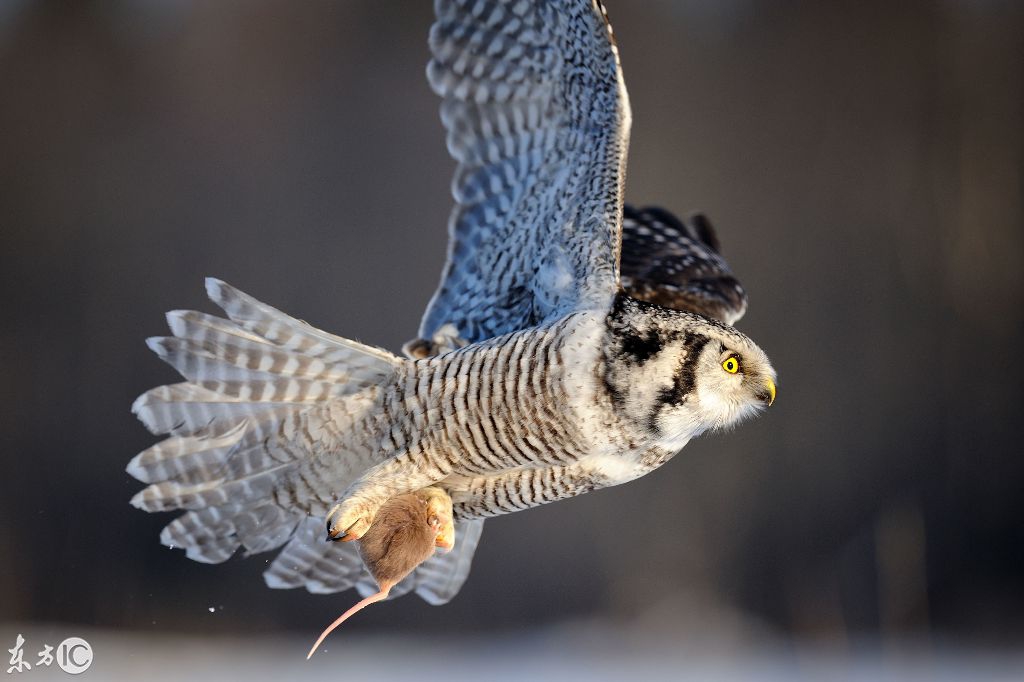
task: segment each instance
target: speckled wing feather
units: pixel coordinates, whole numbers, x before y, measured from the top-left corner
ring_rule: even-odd
[[[695,312],[731,325],[741,318],[747,307],[746,293],[719,252],[718,240],[710,223],[703,215],[697,214],[684,222],[665,210],[652,207],[637,209],[627,205],[624,209],[621,278],[622,288],[632,297],[676,309]]]
[[[473,342],[521,329],[573,309],[606,307],[617,289],[622,197],[630,117],[629,106],[611,30],[601,4],[592,0],[438,0],[435,5],[437,20],[430,33],[431,60],[427,72],[431,86],[442,97],[441,118],[447,130],[448,149],[458,164],[452,191],[457,202],[450,219],[448,256],[440,285],[423,318],[419,336],[429,339],[445,324],[453,324],[462,340]]]
[[[302,587],[315,594],[327,594],[346,590],[354,586],[361,580],[370,579],[360,557],[356,543],[339,543],[328,540],[323,531],[323,522],[321,518],[312,516],[304,519],[287,545],[263,574],[268,587],[284,589]]]

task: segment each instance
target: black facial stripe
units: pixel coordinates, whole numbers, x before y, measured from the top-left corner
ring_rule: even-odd
[[[673,384],[670,388],[662,389],[658,397],[659,405],[679,405],[689,393],[694,390],[696,381],[696,366],[701,352],[710,340],[708,337],[688,334],[684,337],[683,346],[686,350],[686,355],[679,369],[674,376]]]
[[[626,334],[621,337],[621,349],[623,353],[632,356],[638,364],[642,364],[662,350],[664,346],[662,339],[656,330],[650,329],[645,335],[635,334]]]

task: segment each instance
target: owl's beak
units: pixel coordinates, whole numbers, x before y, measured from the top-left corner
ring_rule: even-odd
[[[770,378],[766,378],[765,381],[766,394],[764,396],[765,401],[769,407],[772,405],[776,397],[776,387],[774,381]]]

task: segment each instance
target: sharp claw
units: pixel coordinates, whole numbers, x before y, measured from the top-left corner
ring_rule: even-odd
[[[332,527],[329,520],[327,525],[328,529],[327,535],[329,540],[337,542],[348,542],[362,538],[362,533],[357,533],[354,529],[362,523],[361,519],[343,531]]]
[[[365,528],[362,533],[358,533],[355,529],[363,524],[363,518],[359,518],[347,528],[345,529],[344,533],[340,539],[341,541],[346,542],[359,539],[366,532]]]
[[[326,523],[328,539],[341,542],[348,542],[360,539],[365,534],[372,524],[373,514],[368,506],[360,504],[355,504],[351,501],[346,501],[346,503],[337,505],[328,513]]]
[[[327,537],[328,540],[337,542],[342,540],[344,538],[339,536],[339,531],[333,527],[330,517],[326,521]]]

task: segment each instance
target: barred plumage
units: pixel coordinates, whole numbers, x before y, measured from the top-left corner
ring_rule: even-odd
[[[164,529],[160,540],[205,563],[224,561],[240,548],[251,554],[287,545],[264,574],[268,586],[332,593],[355,585],[365,595],[375,590],[352,543],[329,543],[328,538],[357,538],[370,526],[377,510],[392,497],[434,485],[451,495],[456,522],[454,551],[430,558],[391,591],[392,597],[414,590],[430,603],[445,603],[463,584],[486,517],[517,511],[635,479],[664,464],[693,437],[755,414],[775,399],[774,370],[758,346],[728,325],[742,315],[747,302],[706,223],[684,224],[662,210],[627,211],[623,244],[623,187],[631,112],[604,7],[594,0],[437,0],[428,78],[442,98],[442,116],[456,169],[448,258],[440,284],[405,358],[315,329],[218,281],[208,279],[207,292],[229,319],[190,310],[167,313],[171,336],[149,339],[150,349],[181,373],[185,382],[146,391],[132,409],[150,430],[170,437],[135,456],[127,470],[147,485],[131,502],[146,511],[187,510]]]
[[[442,477],[455,470],[461,474],[494,473],[515,465],[528,465],[539,462],[553,464],[578,458],[579,452],[573,446],[584,438],[570,416],[552,409],[552,405],[568,405],[572,394],[566,384],[573,381],[583,382],[585,378],[574,375],[574,366],[564,361],[563,349],[578,331],[579,315],[571,315],[551,326],[514,333],[442,356],[416,361],[405,366],[405,377],[384,403],[382,418],[391,423],[397,413],[414,415],[401,433],[389,432],[395,453],[411,446],[414,433],[438,431],[421,450],[424,466],[433,466],[433,473]]]

